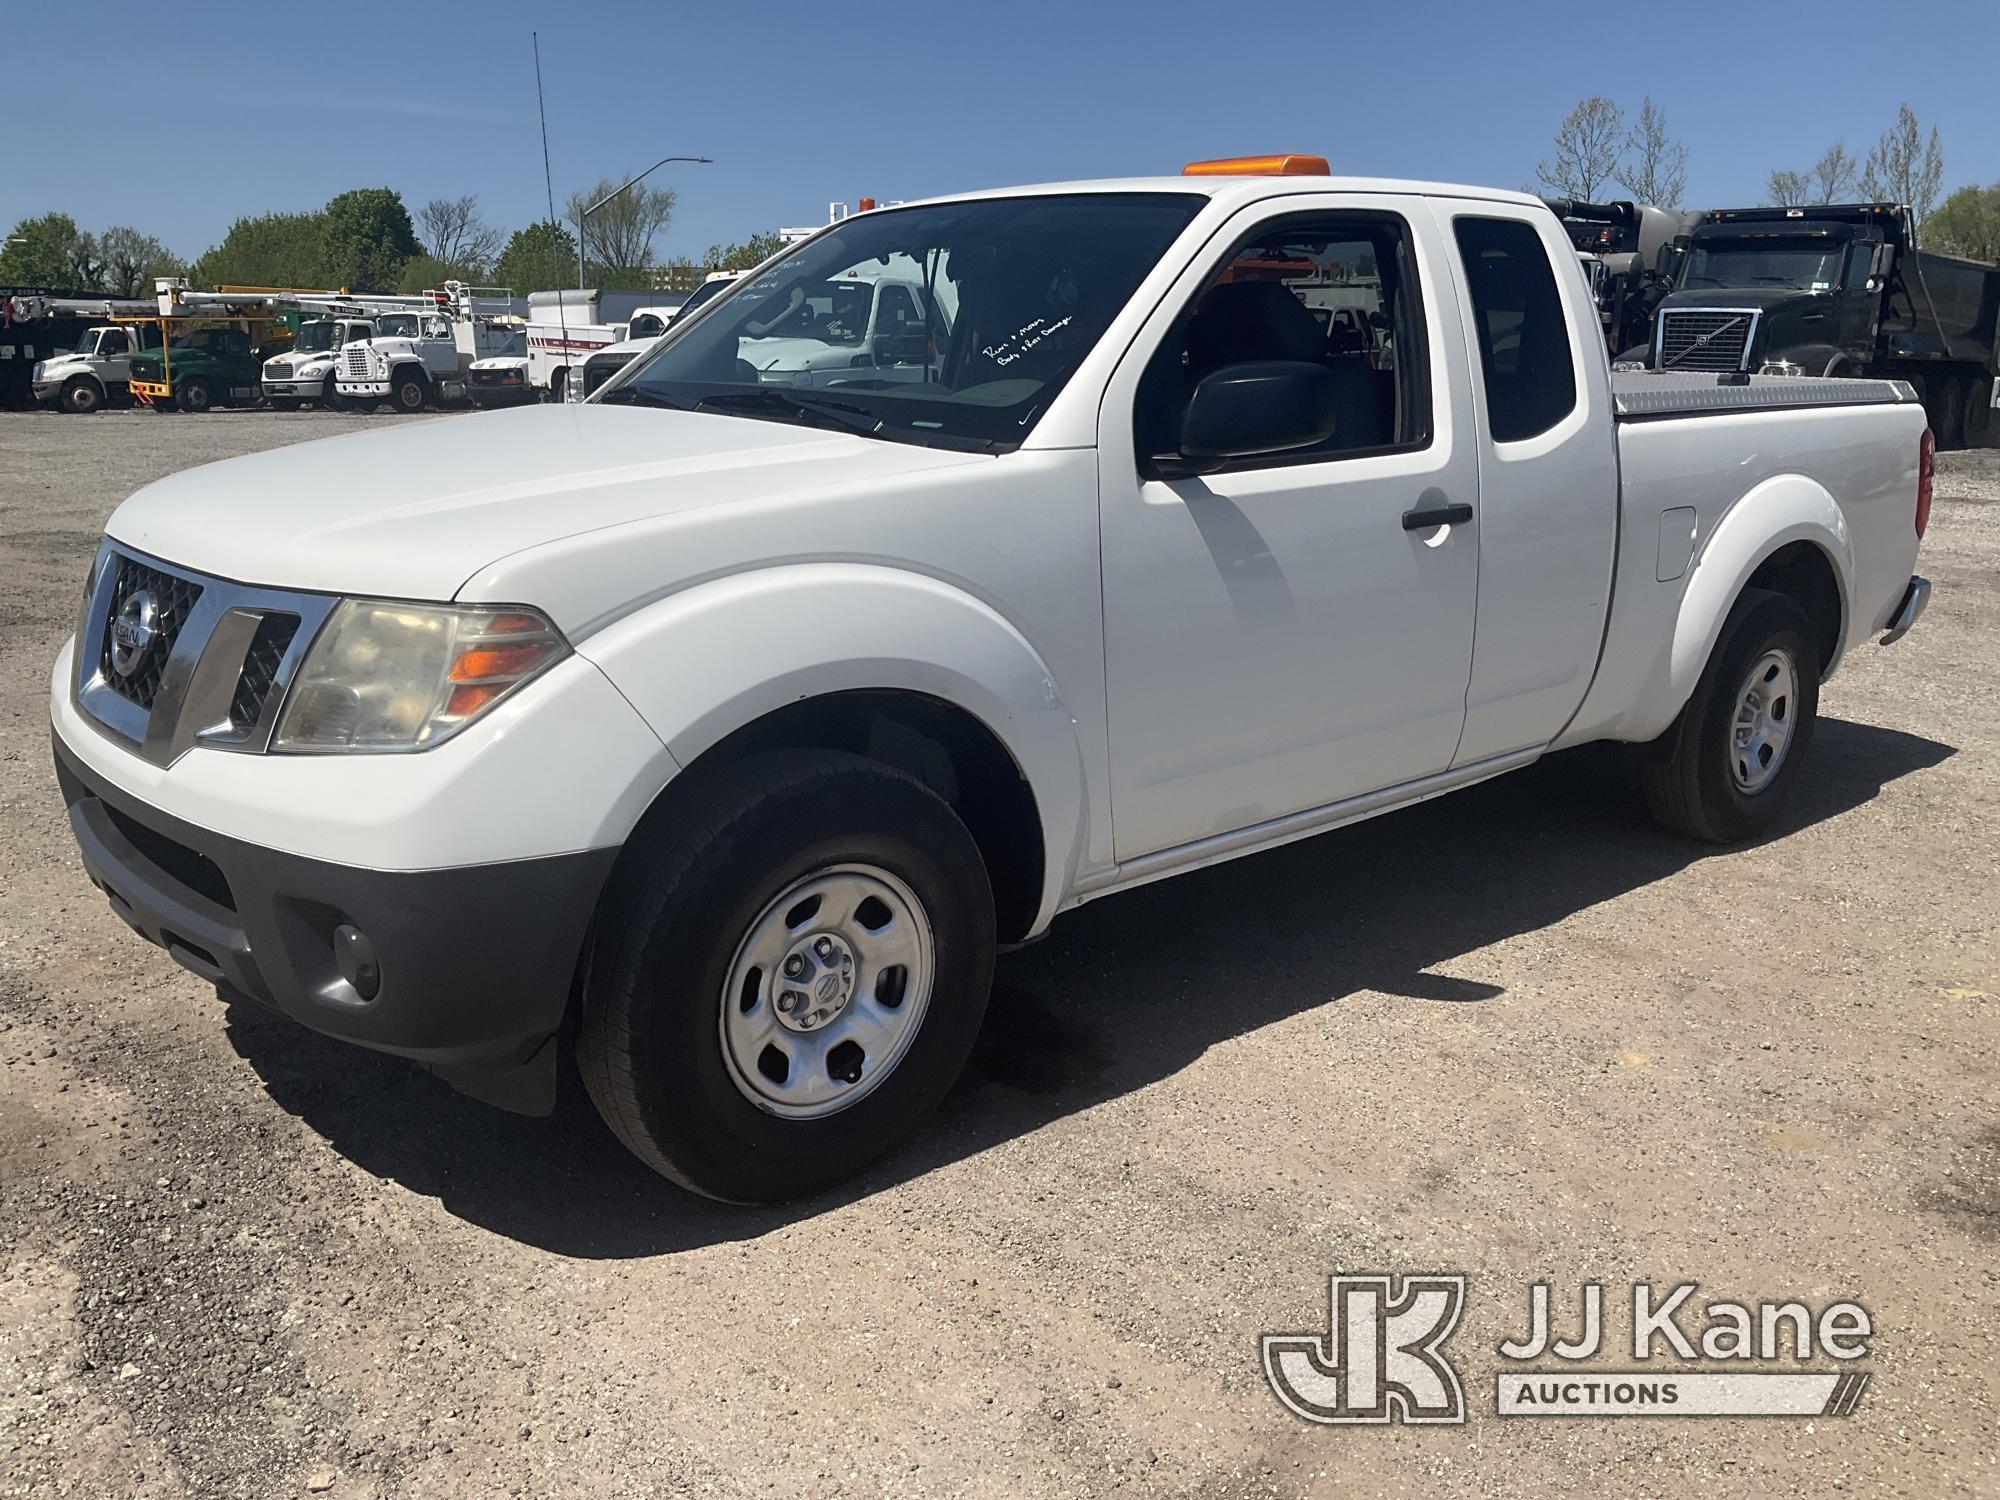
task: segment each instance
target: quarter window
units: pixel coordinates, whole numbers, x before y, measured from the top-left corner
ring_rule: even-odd
[[[1546,432],[1564,418],[1576,405],[1576,378],[1570,347],[1568,323],[1546,249],[1535,226],[1521,220],[1459,217],[1453,225],[1466,272],[1482,366],[1489,425],[1495,442],[1521,441]]]

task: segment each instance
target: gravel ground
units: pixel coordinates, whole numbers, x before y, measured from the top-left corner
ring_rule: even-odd
[[[0,1495],[1262,1495],[1991,1494],[1999,1490],[2000,1250],[2000,882],[2000,454],[1947,455],[1924,565],[1938,593],[1919,631],[1893,651],[1861,650],[1824,694],[1822,733],[1787,832],[1763,846],[1715,854],[1654,833],[1608,755],[1584,751],[1418,809],[1087,907],[1002,965],[976,1065],[922,1140],[844,1193],[780,1210],[731,1210],[676,1193],[625,1157],[572,1085],[554,1119],[518,1119],[464,1100],[424,1073],[232,1006],[130,935],[83,879],[49,769],[45,685],[103,519],[139,483],[192,464],[390,420],[329,414],[0,414],[0,1224]],[[1873,1382],[1853,1417],[1807,1421],[1511,1421],[1492,1416],[1497,1342],[1522,1330],[1528,1283],[1607,1284],[1612,1368],[1621,1368],[1635,1278],[1741,1299],[1862,1300],[1874,1315]],[[1258,1334],[1325,1327],[1328,1272],[1463,1270],[1471,1291],[1452,1344],[1472,1408],[1465,1427],[1311,1428],[1282,1411],[1259,1373]]]

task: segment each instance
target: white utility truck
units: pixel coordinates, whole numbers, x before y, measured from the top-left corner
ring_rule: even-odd
[[[1819,686],[1849,652],[1909,631],[1930,592],[1913,571],[1932,496],[1931,445],[1922,409],[1899,382],[1612,373],[1589,289],[1549,208],[1518,192],[1329,176],[1319,159],[1204,164],[1190,176],[1008,189],[855,215],[747,276],[583,404],[503,411],[278,449],[160,479],[114,512],[51,680],[55,765],[87,873],[129,925],[226,994],[260,1000],[325,1033],[423,1062],[468,1093],[531,1112],[552,1104],[560,1037],[572,1039],[586,1089],[625,1144],[673,1181],[728,1200],[785,1198],[835,1183],[910,1134],[951,1085],[980,1030],[997,945],[1028,941],[1077,904],[1412,804],[1594,740],[1632,745],[1644,801],[1674,835],[1727,843],[1778,831],[1810,756]],[[830,386],[771,386],[747,358],[776,310],[818,301],[862,267],[917,266],[919,380],[859,364]],[[1300,294],[1343,278],[1374,284],[1362,347]]]
[[[506,289],[480,289],[449,281],[442,292],[427,294],[431,305],[414,310],[379,313],[374,337],[342,346],[335,369],[335,390],[340,400],[369,411],[386,401],[395,411],[408,413],[465,399],[468,394],[468,371],[475,361],[501,352],[517,328],[518,300]]]
[[[264,363],[260,380],[266,402],[275,410],[295,410],[308,400],[330,410],[338,403],[335,374],[339,352],[350,344],[374,338],[377,324],[365,317],[314,318],[301,324],[290,350]]]
[[[129,368],[132,354],[159,344],[158,325],[132,323],[91,326],[82,334],[73,350],[56,354],[36,363],[32,371],[32,389],[35,400],[72,413],[93,413],[108,404],[124,404],[129,398]]]
[[[588,289],[557,289],[530,293],[527,330],[528,380],[542,397],[564,402],[568,397],[573,374],[591,354],[627,340],[633,320],[650,311],[663,328],[678,306],[658,306],[660,293]]]

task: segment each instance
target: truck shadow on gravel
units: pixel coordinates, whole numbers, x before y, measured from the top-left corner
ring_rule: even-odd
[[[1001,958],[987,1023],[966,1074],[921,1138],[843,1189],[793,1205],[752,1210],[715,1204],[671,1188],[630,1157],[595,1115],[572,1070],[565,1069],[558,1111],[548,1120],[517,1117],[468,1100],[408,1063],[333,1042],[247,1003],[228,1008],[229,1038],[277,1101],[366,1171],[433,1198],[463,1220],[536,1247],[590,1259],[644,1256],[753,1237],[855,1200],[1169,1076],[1221,1042],[1358,992],[1378,992],[1422,1005],[1478,1003],[1502,993],[1496,986],[1430,973],[1434,967],[1658,881],[1718,852],[1659,833],[1647,820],[1617,753],[1590,746],[1438,801],[1089,905],[1056,921],[1046,941]],[[1940,763],[1956,748],[1901,731],[1825,719],[1781,837],[1866,804],[1889,782]]]

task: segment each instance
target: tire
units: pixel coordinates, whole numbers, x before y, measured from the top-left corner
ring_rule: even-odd
[[[1969,446],[1979,448],[2000,446],[2000,412],[1991,404],[1994,391],[1994,377],[1983,373],[1973,380],[1967,412],[1967,441]]]
[[[105,404],[105,392],[96,380],[88,376],[76,376],[63,386],[60,397],[61,406],[64,411],[76,414],[86,414],[100,410]]]
[[[1733,607],[1690,700],[1669,730],[1648,748],[1639,768],[1642,792],[1651,815],[1668,830],[1709,843],[1740,843],[1766,834],[1781,815],[1808,755],[1815,726],[1821,663],[1810,622],[1800,605],[1787,595],[1748,588]],[[1738,741],[1738,717],[1757,674],[1764,711],[1747,755]],[[1766,736],[1781,731],[1783,743],[1774,747]]]
[[[195,377],[181,383],[174,397],[175,403],[181,411],[191,413],[207,413],[213,409],[213,393],[208,381],[201,377]]]
[[[272,411],[290,412],[299,410],[302,404],[301,399],[295,398],[272,397],[267,402]]]
[[[549,389],[543,399],[554,404],[563,404],[567,398],[568,369],[564,368],[554,372]]]
[[[392,376],[391,405],[398,413],[409,414],[422,411],[430,399],[431,395],[429,384],[421,374],[406,369],[395,372]]]
[[[316,399],[317,407],[323,411],[334,411],[343,410],[344,404],[337,392],[334,374],[330,373],[326,378],[322,391]]]
[[[686,818],[631,847],[603,900],[586,965],[576,1052],[585,1087],[609,1126],[640,1159],[680,1186],[729,1202],[777,1201],[809,1194],[850,1177],[900,1141],[940,1102],[963,1067],[985,1014],[995,952],[993,897],[977,845],[948,806],[913,777],[863,757],[832,751],[783,751],[753,757],[709,780]],[[871,947],[866,889],[902,906],[876,930],[904,934],[902,948]],[[824,967],[797,946],[840,941]],[[884,960],[909,951],[899,991]],[[792,999],[829,1008],[780,1017]],[[806,990],[785,988],[795,962]],[[828,889],[833,906],[812,904],[816,887]],[[852,905],[851,922],[819,916]],[[827,1001],[829,977],[850,992]],[[774,1059],[799,1063],[797,1079]],[[863,1040],[882,1063],[874,1073]]]

